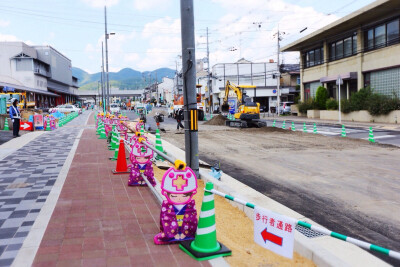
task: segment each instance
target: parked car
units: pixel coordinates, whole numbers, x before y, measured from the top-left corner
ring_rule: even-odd
[[[60,105],[54,108],[49,109],[49,112],[54,112],[58,110],[60,112],[66,113],[73,112],[81,113],[81,109],[71,104],[66,104],[64,105]]]
[[[291,112],[291,105],[295,103],[292,102],[281,102],[280,105],[279,110],[280,114],[290,114]]]
[[[120,108],[118,104],[114,103],[113,102],[110,106],[110,111],[115,113],[119,113],[120,112]]]

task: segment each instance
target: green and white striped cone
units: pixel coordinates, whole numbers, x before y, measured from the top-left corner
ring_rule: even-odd
[[[47,120],[47,125],[45,131],[51,131],[50,124],[50,119]]]
[[[345,127],[343,124],[342,127],[341,137],[346,137],[346,132]]]
[[[283,129],[285,129],[286,125],[285,127],[286,124],[286,121],[283,121],[282,128]]]
[[[9,127],[8,122],[8,118],[5,118],[4,130],[3,128],[4,131],[9,131],[10,130]]]
[[[107,137],[105,133],[105,129],[103,127],[100,132],[99,140],[100,139],[107,139]]]
[[[210,119],[214,118],[213,117],[212,112],[210,115]]]
[[[313,133],[315,134],[319,133],[317,131],[317,127],[315,123],[314,122],[313,129]]]
[[[203,121],[207,121],[207,114],[204,114],[204,116]]]
[[[303,123],[303,132],[307,133],[308,132],[307,129],[306,125],[307,124]]]
[[[272,126],[272,127],[276,127],[276,120],[274,120]]]
[[[180,243],[180,248],[193,258],[200,261],[203,260],[207,260],[223,256],[229,256],[232,252],[222,244],[217,241],[216,230],[215,210],[214,203],[214,194],[209,192],[205,191],[201,208],[195,239],[194,241],[184,241]],[[210,182],[206,182],[206,190],[212,190],[214,185]]]
[[[163,153],[164,153],[159,129],[156,129],[156,135],[155,148],[159,151]],[[156,160],[160,160],[164,161],[164,158],[157,154],[156,159]]]
[[[144,136],[144,127],[142,124],[140,131],[141,136]]]
[[[369,137],[368,141],[373,142],[371,143],[375,143],[375,141],[372,127],[370,127],[369,130]]]
[[[118,159],[118,155],[119,149],[120,148],[115,149],[114,156],[115,157],[108,158],[113,161],[114,161]]]
[[[291,125],[291,130],[294,131],[295,131],[295,126],[293,121]]]

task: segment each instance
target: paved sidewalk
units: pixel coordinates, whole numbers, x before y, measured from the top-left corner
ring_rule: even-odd
[[[0,266],[8,266],[12,263],[36,219],[51,190],[78,134],[80,129],[77,125],[85,124],[87,119],[88,113],[86,113],[73,120],[66,126],[51,132],[46,132],[39,136],[34,133],[31,133],[26,135],[38,136],[21,147],[0,161]],[[16,142],[17,138],[12,141]]]
[[[97,139],[94,129],[85,129],[83,133],[63,188],[35,258],[33,266],[176,266],[210,266],[208,262],[197,262],[181,251],[177,245],[161,246],[154,245],[153,240],[154,235],[158,232],[160,208],[149,189],[144,187],[127,187],[128,174],[120,175],[112,175],[111,170],[115,168],[116,163],[108,159],[112,154],[106,147],[106,141]]]

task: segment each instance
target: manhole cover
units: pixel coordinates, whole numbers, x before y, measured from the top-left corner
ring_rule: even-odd
[[[308,228],[298,225],[296,225],[295,229],[305,236],[309,238],[314,238],[322,236],[325,236],[325,234],[317,232]]]
[[[32,186],[32,184],[26,183],[13,183],[15,184],[10,184],[6,189],[20,188],[24,188]]]

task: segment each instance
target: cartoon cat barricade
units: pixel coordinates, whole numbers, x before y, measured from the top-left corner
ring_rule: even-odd
[[[261,246],[269,250],[282,256],[292,259],[293,255],[294,237],[295,223],[294,219],[281,215],[272,212],[258,207],[256,206],[254,209],[254,241]]]
[[[144,141],[144,138],[139,138],[137,142],[133,146],[130,155],[130,161],[133,163],[130,165],[131,171],[128,183],[129,186],[147,186],[145,182],[141,176],[142,173],[154,187],[156,184],[154,177],[154,174],[151,160],[153,157],[153,150],[149,149],[143,144],[140,142]]]
[[[166,171],[162,179],[161,187],[162,193],[166,198],[167,200],[163,201],[160,216],[160,232],[154,238],[154,243],[160,245],[181,241],[194,239],[198,223],[195,202],[192,198],[197,193],[197,177],[191,168],[187,167],[184,162],[177,160],[174,167],[172,167]]]

